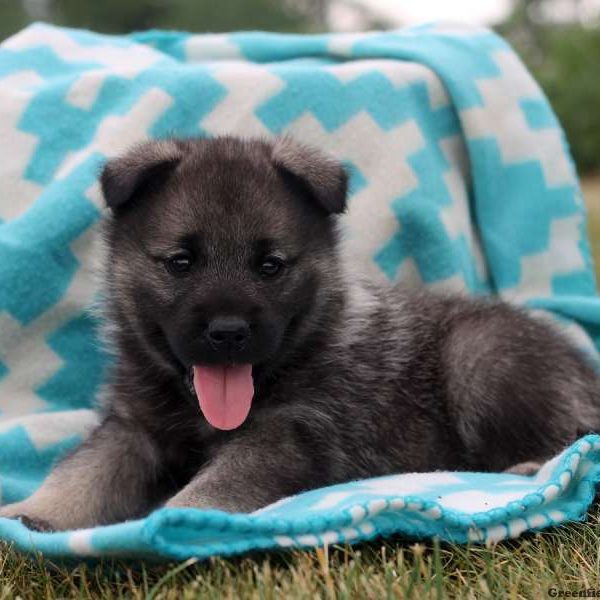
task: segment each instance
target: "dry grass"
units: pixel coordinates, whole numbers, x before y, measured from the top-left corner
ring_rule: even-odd
[[[254,598],[258,599],[359,598],[545,598],[551,588],[573,592],[590,588],[600,589],[600,521],[595,514],[587,524],[572,525],[491,547],[463,546],[393,542],[372,543],[355,549],[333,547],[323,550],[261,556],[236,560],[212,560],[203,564],[187,563],[157,567],[108,563],[95,566],[78,565],[73,568],[58,567],[41,559],[30,561],[4,548],[0,555],[0,598],[46,599],[65,598],[146,598],[175,600],[197,598]]]
[[[584,197],[588,208],[588,223],[591,247],[593,255],[595,260],[597,280],[600,281],[600,173],[596,175],[588,177],[584,179],[582,185]]]

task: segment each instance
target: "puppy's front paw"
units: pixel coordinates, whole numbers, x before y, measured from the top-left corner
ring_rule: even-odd
[[[235,502],[229,499],[210,497],[205,495],[192,493],[186,490],[184,490],[174,496],[166,502],[165,507],[174,508],[194,508],[206,510],[214,509],[232,513],[243,512],[243,508],[238,506]]]
[[[34,531],[43,532],[54,532],[55,528],[51,524],[46,521],[39,519],[30,517],[26,515],[20,515],[16,517],[29,529]]]
[[[19,502],[0,508],[0,517],[5,518],[18,520],[22,522],[28,529],[41,532],[51,532],[56,530],[46,519],[35,516],[29,512],[26,504],[22,502]]]
[[[0,507],[0,518],[17,519],[22,511],[25,509],[24,502],[17,502]]]

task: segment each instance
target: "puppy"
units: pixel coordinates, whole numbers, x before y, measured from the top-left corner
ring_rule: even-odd
[[[100,181],[111,216],[104,225],[108,252],[105,278],[106,314],[116,358],[107,391],[101,424],[77,450],[60,462],[39,490],[26,500],[3,508],[0,516],[22,518],[31,528],[61,530],[112,523],[142,516],[161,505],[248,512],[309,488],[392,473],[458,470],[528,472],[584,433],[600,430],[600,387],[596,370],[556,329],[516,308],[496,301],[407,291],[365,283],[343,274],[336,236],[336,216],[346,208],[347,176],[339,163],[286,137],[269,143],[226,137],[212,140],[173,140],[144,143],[106,165]]]

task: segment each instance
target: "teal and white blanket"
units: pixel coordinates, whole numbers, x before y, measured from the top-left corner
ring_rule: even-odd
[[[255,33],[212,35],[154,32],[115,37],[34,24],[0,45],[0,504],[22,499],[34,490],[60,455],[76,445],[96,421],[92,406],[107,362],[96,339],[96,323],[86,308],[95,301],[93,232],[103,210],[96,177],[101,163],[138,140],[175,135],[217,135],[223,133],[270,136],[286,131],[341,158],[352,172],[350,210],[345,222],[348,259],[354,268],[389,280],[491,293],[528,305],[559,323],[594,355],[600,340],[600,309],[586,236],[584,206],[563,134],[544,96],[509,47],[488,31],[433,25],[387,33],[314,36],[296,36]],[[600,475],[600,436],[587,436],[545,466],[536,477],[464,473],[407,474],[345,484],[289,498],[249,516],[188,509],[162,509],[143,520],[89,530],[51,534],[31,532],[18,522],[0,519],[0,537],[26,550],[38,549],[50,556],[201,557],[262,549],[357,541],[394,533],[459,541],[489,542],[585,516]]]

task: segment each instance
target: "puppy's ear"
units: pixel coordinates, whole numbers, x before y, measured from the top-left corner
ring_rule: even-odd
[[[101,187],[107,206],[113,210],[118,209],[127,203],[144,187],[163,178],[166,174],[174,169],[181,159],[183,155],[182,149],[173,140],[144,142],[130,149],[125,155],[109,160],[103,168],[100,178]]]
[[[348,186],[348,176],[342,165],[335,159],[316,150],[301,144],[287,136],[276,139],[273,145],[271,159],[276,167],[296,179],[309,193],[327,214],[338,214],[345,211]]]

